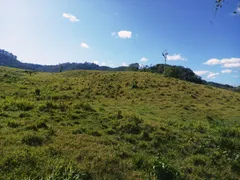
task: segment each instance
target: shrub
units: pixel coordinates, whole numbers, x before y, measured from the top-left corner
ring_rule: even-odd
[[[135,134],[139,134],[141,131],[141,127],[136,124],[132,123],[126,123],[128,124],[121,125],[119,129],[122,133]]]
[[[144,154],[140,153],[138,153],[134,155],[133,160],[133,165],[136,169],[140,169],[143,168],[145,162],[147,158]]]
[[[15,128],[16,128],[20,126],[21,126],[21,124],[13,121],[12,122],[8,122],[8,127]]]
[[[228,128],[223,128],[221,131],[221,133],[222,137],[233,138],[240,138],[240,129],[236,128],[230,128],[232,129]]]
[[[5,113],[1,112],[0,113],[0,117],[9,117],[9,115]]]
[[[19,118],[30,117],[30,114],[26,113],[20,113],[19,116]]]
[[[233,161],[231,167],[232,171],[240,175],[240,161],[239,160],[237,161]]]
[[[22,143],[26,144],[30,146],[39,146],[43,145],[45,139],[41,136],[32,134],[30,135],[28,135],[24,137],[23,136]]]
[[[48,125],[44,122],[40,122],[35,126],[38,128],[48,129]]]
[[[40,96],[40,89],[36,88],[35,90],[35,94],[38,96]]]
[[[48,111],[52,109],[57,109],[58,108],[57,105],[50,101],[46,102],[45,104],[41,104],[39,107],[39,110],[42,111]]]
[[[154,176],[155,176],[157,180],[172,180],[181,179],[180,174],[177,170],[172,167],[168,165],[164,162],[160,161],[156,161],[153,166],[154,172]]]
[[[81,109],[85,111],[95,112],[95,111],[91,106],[90,104],[86,103],[78,103],[80,104],[76,104],[75,107],[77,109]]]
[[[28,111],[32,109],[33,109],[34,105],[31,103],[27,101],[22,100],[19,100],[15,101],[9,101],[5,102],[5,104],[3,106],[3,110],[8,111]]]

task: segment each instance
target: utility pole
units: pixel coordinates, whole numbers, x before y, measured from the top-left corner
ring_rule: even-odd
[[[165,60],[164,71],[163,72],[165,73],[166,62],[168,54],[167,50],[166,50],[162,53],[162,57],[163,56]]]

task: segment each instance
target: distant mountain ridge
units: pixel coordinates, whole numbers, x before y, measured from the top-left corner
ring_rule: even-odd
[[[16,55],[13,54],[5,50],[1,49],[0,50],[0,66],[4,66],[23,69],[35,71],[48,72],[59,72],[61,68],[63,71],[74,70],[92,70],[111,71],[109,70],[116,71],[146,71],[150,72],[163,74],[164,69],[165,65],[163,64],[158,64],[153,66],[149,66],[141,67],[141,69],[138,63],[136,63],[131,64],[127,67],[123,66],[113,68],[106,66],[100,66],[94,63],[87,62],[83,63],[68,63],[70,62],[60,64],[58,65],[43,65],[28,63],[23,63],[18,60]],[[176,66],[166,65],[166,69],[167,67],[169,71],[170,70],[168,77],[172,77],[200,84],[204,84],[220,88],[228,89],[238,91],[240,91],[240,86],[235,88],[232,86],[225,84],[226,85],[213,82],[208,82],[204,80],[201,79],[201,77],[197,76],[191,69],[180,66]]]
[[[0,66],[4,66],[18,68],[36,71],[51,72],[59,72],[59,67],[62,66],[63,70],[74,70],[78,69],[89,70],[102,70],[119,69],[117,68],[112,68],[105,66],[100,66],[96,64],[87,62],[83,63],[65,63],[58,65],[43,65],[28,63],[23,63],[18,60],[16,56],[2,49],[0,49]]]

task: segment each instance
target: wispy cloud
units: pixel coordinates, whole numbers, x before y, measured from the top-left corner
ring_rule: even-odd
[[[111,35],[114,36],[118,37],[122,39],[130,39],[132,36],[132,32],[130,31],[123,30],[121,31],[120,31],[116,33],[117,32],[112,32]]]
[[[208,77],[207,75],[207,79],[215,79],[217,75],[218,77],[219,73],[217,73],[209,72]]]
[[[199,76],[207,75],[206,79],[215,79],[216,77],[216,76],[220,75],[220,73],[216,73],[204,70],[202,71],[195,71],[193,72]]]
[[[221,67],[230,68],[240,68],[240,63],[231,63],[227,64],[225,64]]]
[[[188,59],[184,58],[179,54],[174,54],[172,55],[167,55],[167,60],[173,61],[182,60],[186,60]]]
[[[122,66],[129,66],[124,62],[123,61]]]
[[[79,20],[77,17],[71,14],[67,13],[63,13],[62,16],[65,18],[69,19],[70,21],[74,23],[74,22],[78,22]]]
[[[224,73],[231,73],[233,71],[230,69],[225,69],[220,72]]]
[[[142,62],[145,62],[149,60],[145,57],[143,57],[139,60]]]
[[[83,42],[79,45],[83,48],[89,49],[90,47],[85,43]]]
[[[228,58],[220,59],[222,60],[215,58],[213,58],[209,60],[202,64],[213,66],[214,65],[222,65],[222,67],[229,68],[240,68],[240,58]]]
[[[195,74],[199,76],[201,76],[209,73],[209,71],[194,71]]]
[[[99,65],[99,61],[93,61],[93,63]]]
[[[107,63],[103,62],[102,61],[101,66],[105,66],[106,64]]]

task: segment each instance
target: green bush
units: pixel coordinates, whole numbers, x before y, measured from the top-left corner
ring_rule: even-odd
[[[95,111],[91,106],[90,104],[86,103],[80,103],[75,105],[75,109],[81,109],[85,111],[95,112]]]
[[[28,111],[33,109],[34,107],[35,106],[31,103],[27,101],[23,100],[18,100],[14,101],[6,101],[3,106],[3,110],[8,111]]]
[[[164,162],[160,161],[156,161],[154,164],[153,168],[154,170],[154,176],[155,176],[157,180],[176,180],[181,179],[180,174],[177,170],[172,167],[168,165]]]
[[[40,89],[36,88],[35,90],[35,94],[38,96],[40,96]]]
[[[9,121],[11,122],[8,122],[8,127],[15,128],[19,127],[20,125],[21,127],[21,124],[17,122],[13,121]]]
[[[32,134],[28,135],[27,134],[24,138],[23,136],[22,143],[25,144],[26,144],[30,146],[39,146],[43,145],[45,140],[44,137],[38,135]]]

